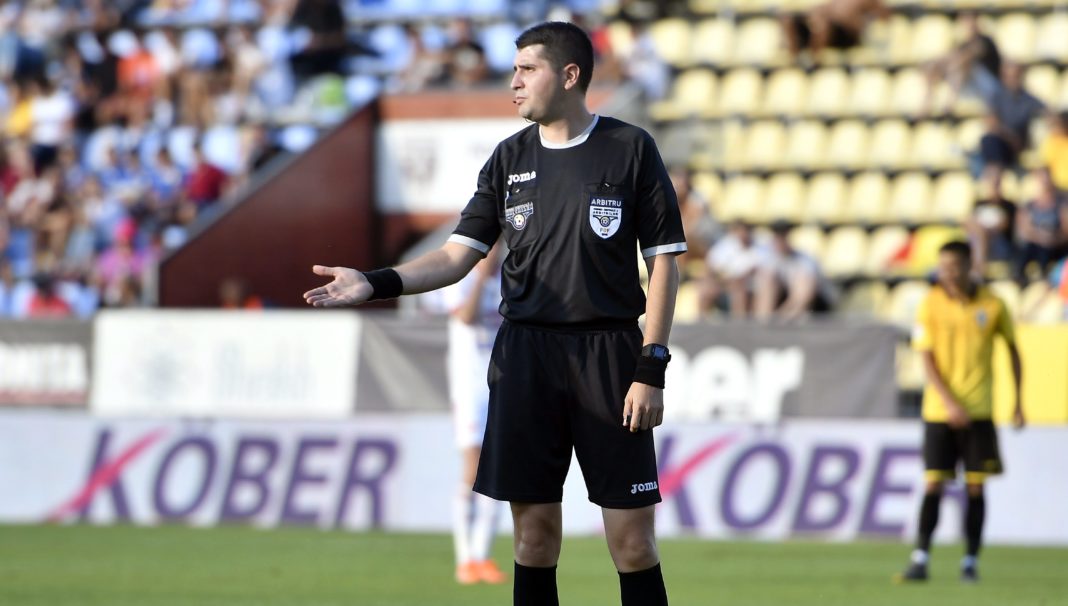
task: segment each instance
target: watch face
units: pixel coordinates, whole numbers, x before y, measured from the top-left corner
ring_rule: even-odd
[[[663,360],[668,358],[668,351],[667,347],[661,345],[654,344],[647,346],[648,352],[647,356],[656,359]]]

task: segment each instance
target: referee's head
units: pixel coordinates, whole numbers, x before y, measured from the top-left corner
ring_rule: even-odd
[[[574,24],[566,22],[550,21],[533,26],[521,33],[515,42],[517,50],[541,44],[540,53],[556,71],[562,71],[573,65],[578,68],[576,87],[582,94],[587,91],[592,77],[594,62],[594,54],[592,44],[586,32]]]

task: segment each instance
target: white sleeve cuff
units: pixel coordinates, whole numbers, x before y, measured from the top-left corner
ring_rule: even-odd
[[[687,251],[687,246],[685,242],[680,242],[678,243],[668,244],[647,248],[641,250],[642,256],[645,258],[663,254],[680,253]]]
[[[476,250],[480,252],[484,255],[488,253],[491,247],[473,238],[457,234],[451,234],[447,241],[463,245]]]

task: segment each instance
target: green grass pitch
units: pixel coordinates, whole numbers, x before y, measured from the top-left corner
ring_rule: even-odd
[[[510,605],[510,585],[459,587],[452,581],[451,539],[444,535],[326,532],[302,529],[264,531],[245,528],[194,529],[179,527],[0,526],[0,604],[7,606],[483,606]],[[1068,605],[1068,549],[990,547],[983,553],[980,585],[964,586],[957,581],[958,546],[941,546],[933,553],[932,581],[924,586],[894,586],[889,577],[906,562],[907,545],[867,543],[848,544],[719,542],[695,540],[663,540],[661,547],[672,606],[831,606],[835,605],[1042,606]],[[601,538],[566,538],[559,570],[560,602],[565,606],[618,605],[618,583]],[[495,546],[496,559],[510,569],[510,544],[503,538]]]

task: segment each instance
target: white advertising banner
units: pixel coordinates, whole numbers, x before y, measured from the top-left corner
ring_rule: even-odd
[[[479,173],[499,142],[525,127],[526,123],[518,118],[494,118],[489,119],[395,120],[384,123],[378,130],[376,144],[376,200],[380,211],[389,214],[420,213],[445,213],[461,211],[474,193]]]
[[[356,314],[341,312],[268,311],[261,313],[237,313],[229,311],[124,311],[99,313],[94,324],[94,373],[89,406],[97,415],[147,416],[287,418],[344,418],[350,416],[354,405],[361,318]]]
[[[451,527],[451,504],[459,474],[450,418],[443,414],[367,415],[341,422],[211,421],[97,419],[80,413],[0,411],[0,523],[70,522],[155,524],[176,521],[193,525],[248,524],[264,527],[302,525],[332,528],[447,532]],[[659,486],[665,501],[657,508],[660,535],[777,540],[792,538],[843,541],[865,538],[911,541],[923,487],[919,422],[789,420],[776,427],[670,424],[658,430]],[[986,538],[991,543],[1068,545],[1068,526],[1062,522],[1068,483],[1058,462],[1068,459],[1068,427],[1044,427],[1000,432],[1008,473],[989,482]],[[580,471],[575,464],[565,486],[564,523],[568,534],[601,533],[600,511],[587,501]],[[948,491],[937,536],[938,541],[959,541],[962,495],[959,488]]]

